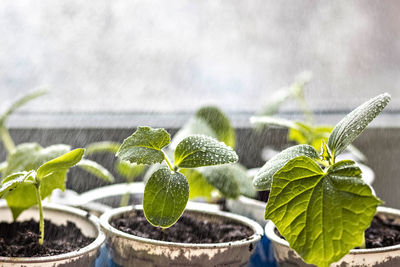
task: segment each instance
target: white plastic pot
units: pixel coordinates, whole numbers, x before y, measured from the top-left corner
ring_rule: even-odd
[[[135,204],[139,204],[142,203],[143,194],[144,190],[144,186],[143,182],[136,182],[132,183],[124,183],[111,185],[98,188],[85,192],[80,195],[76,204],[77,206],[89,211],[94,214],[99,216],[108,210],[119,207],[120,201],[122,196],[128,192],[130,194],[131,200],[129,200]]]
[[[187,208],[187,211],[201,218],[206,218],[209,220],[220,223],[231,221],[239,222],[250,227],[255,233],[251,236],[243,240],[222,243],[206,244],[190,244],[160,241],[156,240],[139,237],[120,231],[110,225],[111,220],[135,209],[141,209],[141,206],[123,207],[108,211],[103,214],[100,219],[101,225],[107,236],[107,240],[106,244],[111,258],[113,262],[124,267],[135,266],[147,267],[150,266],[245,266],[248,262],[255,245],[260,239],[263,234],[262,227],[254,221],[239,215],[218,211],[205,211],[198,208]]]
[[[252,219],[256,221],[261,225],[263,226],[266,224],[266,220],[264,218],[266,204],[267,203],[262,201],[250,198],[244,196],[240,196],[236,199],[227,199],[226,201],[226,205],[229,210],[233,213],[239,214]]]
[[[94,266],[96,259],[100,252],[100,246],[105,242],[105,235],[100,229],[98,218],[90,215],[86,212],[78,209],[56,204],[45,204],[43,213],[45,219],[51,220],[52,223],[60,225],[65,224],[69,221],[75,223],[85,236],[92,237],[96,239],[87,246],[71,252],[54,256],[38,257],[0,257],[0,266],[7,267],[63,267]],[[28,220],[32,218],[38,221],[39,213],[37,207],[34,207],[25,211],[18,217],[18,221]],[[3,204],[0,207],[0,220],[4,222],[12,222],[12,216],[8,207]]]
[[[368,266],[391,267],[400,266],[400,244],[394,246],[370,249],[353,249],[344,257],[339,262],[329,265],[332,267],[352,267],[361,266],[365,267]],[[310,264],[306,264],[296,252],[290,248],[288,242],[281,238],[274,232],[275,226],[270,220],[265,227],[265,235],[271,240],[275,257],[280,265],[281,266],[297,266],[303,267],[315,266]],[[400,220],[400,210],[383,207],[378,207],[378,213]]]

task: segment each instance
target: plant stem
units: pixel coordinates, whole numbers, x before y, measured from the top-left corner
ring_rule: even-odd
[[[40,219],[39,222],[39,229],[40,233],[39,244],[42,245],[43,245],[44,239],[44,224],[43,209],[40,194],[40,185],[38,182],[35,186],[36,190],[36,196],[38,204],[39,214]]]
[[[9,154],[14,151],[15,147],[15,145],[10,135],[8,130],[7,129],[4,125],[1,125],[0,128],[0,136],[5,147],[8,153]]]
[[[162,151],[164,156],[164,158],[167,164],[171,171],[175,171],[175,170],[172,166],[172,164],[171,164],[167,155],[168,154],[164,154],[166,153]]]
[[[125,192],[123,196],[121,197],[120,206],[120,207],[127,206],[129,203],[130,198],[130,194],[129,192]]]
[[[361,246],[360,244],[360,249],[365,249],[366,248],[365,237],[365,233],[363,233],[363,238]]]

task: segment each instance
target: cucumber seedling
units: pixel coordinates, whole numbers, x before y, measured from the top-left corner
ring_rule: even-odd
[[[183,168],[179,171],[185,175],[188,180],[190,189],[189,199],[202,198],[210,202],[217,200],[221,197],[230,198],[234,199],[242,195],[249,197],[256,197],[256,192],[252,184],[252,178],[248,176],[247,169],[239,163],[233,164],[229,164],[214,166],[210,166],[193,169]],[[216,106],[204,106],[197,110],[187,123],[175,134],[171,142],[171,146],[167,147],[171,150],[176,147],[179,142],[190,135],[200,134],[212,137],[224,143],[235,150],[236,140],[235,132],[228,117]]]
[[[14,112],[27,103],[47,93],[45,90],[36,90],[25,95],[12,103],[0,116],[0,138],[7,152],[7,161],[1,162],[0,165],[0,180],[4,177],[16,172],[33,170],[38,168],[43,163],[66,153],[72,149],[69,145],[61,144],[52,145],[45,148],[36,143],[26,143],[15,145],[13,140],[6,125],[7,120]],[[93,161],[87,159],[83,159],[77,164],[80,168],[107,182],[113,182],[115,177],[105,168],[101,165]]]
[[[66,176],[69,169],[74,166],[81,160],[84,153],[84,149],[78,148],[45,163],[38,168],[33,170],[18,172],[12,174],[4,178],[1,184],[0,191],[0,198],[5,198],[15,220],[23,210],[27,209],[37,204],[39,212],[39,227],[40,237],[38,241],[41,245],[43,244],[45,232],[44,231],[44,222],[42,200],[50,195],[55,188],[64,189]]]
[[[367,126],[384,108],[390,100],[390,94],[384,93],[366,102],[344,117],[334,128],[330,134],[327,143],[323,142],[320,155],[311,145],[297,145],[284,150],[266,163],[260,170],[253,181],[253,184],[257,190],[271,190],[265,212],[265,218],[273,221],[279,231],[293,249],[302,257],[305,262],[321,266],[328,266],[332,263],[338,261],[352,249],[358,246],[363,246],[364,240],[364,231],[369,227],[378,205],[382,203],[374,194],[371,188],[361,179],[362,172],[355,162],[351,160],[336,161],[337,156],[347,148],[362,132]]]
[[[125,140],[115,155],[122,160],[126,160],[132,163],[150,165],[158,163],[162,165],[152,173],[145,186],[143,201],[143,209],[146,218],[152,225],[163,228],[167,228],[173,225],[181,216],[186,206],[189,196],[189,186],[188,181],[184,174],[179,171],[183,168],[187,169],[238,162],[238,156],[232,148],[217,140],[211,137],[203,135],[192,135],[184,138],[177,144],[174,154],[174,162],[171,161],[163,149],[167,147],[171,142],[171,138],[169,133],[163,129],[153,129],[149,127],[138,127],[137,131]]]

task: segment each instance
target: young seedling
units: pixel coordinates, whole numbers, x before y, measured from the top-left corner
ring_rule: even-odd
[[[65,189],[65,183],[66,175],[69,169],[77,164],[81,160],[85,150],[80,148],[71,151],[61,156],[46,162],[38,168],[27,171],[18,172],[11,174],[3,179],[0,189],[0,198],[5,198],[13,214],[14,220],[16,220],[20,213],[26,209],[37,204],[39,212],[39,227],[40,237],[38,242],[42,245],[44,240],[44,222],[42,200],[51,194],[53,190],[57,188],[61,189]]]
[[[337,124],[329,136],[328,143],[323,143],[322,150],[320,154],[310,145],[299,145],[286,149],[267,162],[260,170],[253,181],[253,184],[257,190],[271,190],[265,213],[265,218],[273,221],[279,231],[289,244],[306,262],[321,266],[328,266],[332,263],[338,261],[352,249],[363,244],[365,230],[370,224],[378,205],[382,203],[373,193],[371,189],[361,178],[362,174],[360,169],[354,161],[348,160],[336,161],[336,157],[348,147],[362,132],[367,126],[384,108],[390,100],[390,95],[385,93],[366,102],[350,113]]]
[[[288,129],[287,140],[299,144],[307,144],[313,146],[316,150],[320,149],[323,142],[327,142],[331,131],[333,130],[333,126],[327,125],[315,125],[315,116],[304,96],[304,91],[305,85],[309,83],[311,79],[311,74],[308,72],[304,72],[299,75],[291,86],[279,90],[266,107],[256,116],[250,117],[250,122],[255,125],[260,129],[270,126],[276,126],[286,128]],[[278,111],[280,106],[288,100],[295,99],[301,110],[305,121],[294,121],[274,116]],[[345,149],[349,152],[359,161],[363,162],[367,161],[365,155],[353,145],[351,144]]]
[[[211,166],[193,169],[188,169],[182,168],[181,171],[187,178],[189,183],[190,191],[189,199],[202,197],[209,201],[213,201],[216,195],[218,197],[221,195],[226,198],[236,198],[242,195],[253,197],[257,194],[251,183],[252,179],[248,175],[245,167],[238,163],[234,164]],[[171,142],[170,148],[176,147],[179,142],[190,135],[200,134],[210,136],[224,143],[234,149],[236,143],[235,132],[228,117],[218,108],[214,106],[205,106],[197,110],[194,115],[175,135]]]
[[[26,95],[14,102],[4,111],[0,117],[0,137],[2,142],[8,153],[7,161],[0,163],[0,179],[15,172],[28,171],[36,169],[45,162],[66,153],[71,150],[70,146],[62,144],[53,145],[46,148],[41,147],[38,143],[24,143],[16,146],[13,141],[6,126],[6,122],[9,116],[13,114],[16,110],[28,102],[46,94],[46,90],[37,90]],[[109,171],[99,164],[93,161],[86,159],[82,159],[78,164],[79,167],[101,179],[107,182],[114,182],[114,177]]]
[[[141,165],[133,164],[127,161],[123,161],[119,159],[115,163],[114,170],[121,176],[125,179],[127,184],[131,183],[143,173],[145,169],[145,165]],[[113,156],[117,152],[121,144],[115,142],[109,141],[104,141],[102,142],[98,142],[89,144],[86,149],[85,155],[92,155],[100,153],[111,153]],[[129,204],[130,197],[130,193],[126,192],[122,197],[120,202],[120,206],[125,206]]]
[[[189,185],[185,175],[179,171],[183,168],[193,168],[237,162],[238,158],[237,154],[231,148],[211,137],[200,135],[194,135],[186,137],[177,144],[174,154],[174,162],[171,161],[163,150],[171,141],[170,134],[163,129],[153,129],[149,127],[138,127],[137,131],[125,140],[115,155],[122,160],[127,160],[133,163],[150,165],[159,163],[162,164],[151,176],[148,180],[145,187],[143,201],[143,208],[146,219],[153,225],[158,227],[167,228],[173,225],[181,216],[186,206],[189,196]]]

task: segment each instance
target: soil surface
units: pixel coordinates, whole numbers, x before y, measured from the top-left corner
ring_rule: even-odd
[[[120,218],[116,218],[111,221],[112,226],[124,232],[141,237],[170,242],[191,243],[216,243],[227,242],[249,238],[254,232],[248,227],[234,222],[230,222],[225,224],[221,224],[205,220],[199,220],[199,218],[189,213],[184,213],[177,223],[169,228],[162,230],[151,225],[145,218],[142,211],[132,211]]]
[[[390,246],[400,244],[400,223],[397,219],[396,221],[385,216],[381,214],[375,215],[372,221],[371,225],[365,232],[365,239],[367,248],[374,248]]]
[[[15,257],[28,257],[49,256],[61,254],[69,252],[86,246],[94,240],[94,238],[89,238],[84,236],[74,223],[69,222],[65,225],[56,225],[45,219],[45,238],[43,246],[38,244],[39,234],[39,223],[32,219],[28,221],[8,223],[4,222],[0,223],[0,256]]]
[[[398,220],[396,221],[381,214],[375,215],[373,219],[369,228],[365,232],[365,236],[366,248],[377,248],[391,246],[395,245],[400,244],[400,221]],[[275,232],[279,237],[284,238],[275,227]]]

